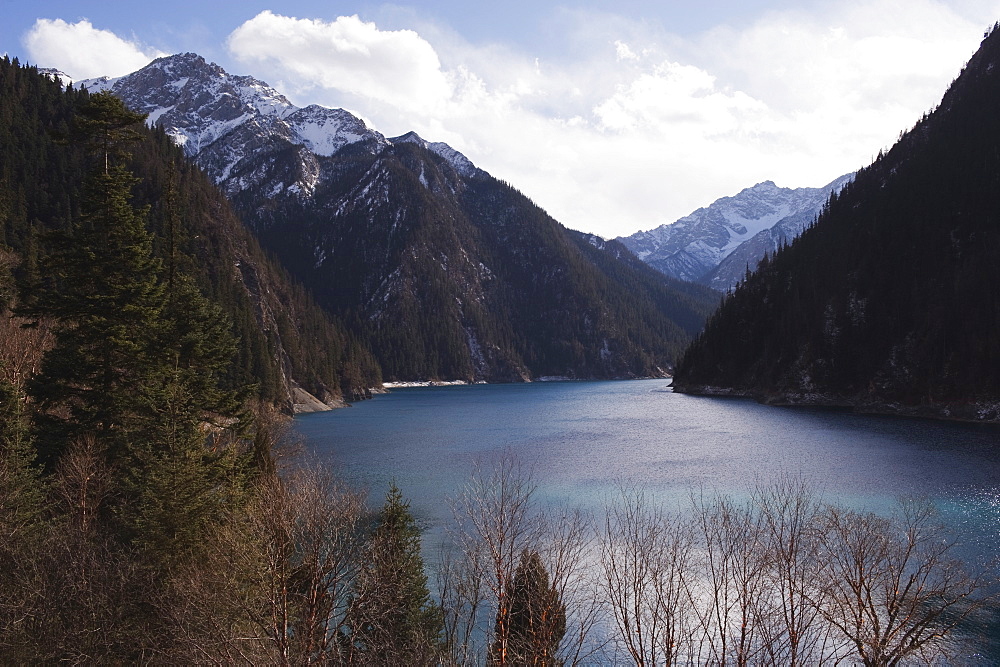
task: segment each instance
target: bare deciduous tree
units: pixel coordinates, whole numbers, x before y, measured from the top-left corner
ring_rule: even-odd
[[[218,531],[214,543],[207,548],[209,562],[199,563],[178,574],[175,586],[177,599],[172,608],[184,645],[181,652],[199,660],[286,664],[341,661],[348,651],[342,631],[351,587],[358,570],[366,536],[359,524],[364,515],[363,495],[348,488],[324,469],[304,467],[262,482],[247,505]]]
[[[957,645],[954,630],[986,602],[984,579],[970,575],[955,555],[955,543],[934,520],[933,508],[927,503],[904,502],[895,516],[886,517],[823,506],[802,481],[784,479],[752,490],[745,504],[721,496],[695,496],[690,524],[662,512],[641,492],[629,488],[608,511],[602,555],[602,583],[618,633],[613,641],[637,664],[766,664],[801,665],[858,661],[880,667],[915,659],[925,662],[946,659]]]
[[[618,632],[615,641],[637,665],[673,665],[686,663],[690,659],[693,611],[687,589],[693,551],[693,534],[691,524],[667,513],[644,493],[634,488],[623,488],[620,499],[608,508],[601,552],[601,573],[603,589]]]
[[[596,594],[586,571],[595,545],[592,520],[580,511],[564,511],[546,515],[533,502],[535,486],[530,474],[508,453],[492,464],[478,462],[470,481],[452,504],[456,526],[444,551],[438,575],[440,598],[446,614],[446,631],[455,663],[475,662],[483,653],[492,665],[577,663],[590,659],[596,645],[589,639],[600,614]],[[528,554],[535,568],[543,568],[548,590],[531,605],[536,618],[565,618],[565,623],[533,623],[536,641],[526,643],[512,637],[512,596],[516,572],[524,554]]]
[[[510,618],[510,593],[515,572],[522,552],[537,546],[541,536],[541,527],[533,511],[532,498],[536,485],[513,456],[504,455],[491,468],[485,469],[482,462],[478,463],[470,481],[452,504],[456,523],[455,542],[460,554],[461,563],[451,563],[452,571],[466,579],[451,586],[454,592],[462,591],[464,599],[454,601],[462,604],[458,634],[473,640],[476,625],[484,636],[490,634],[479,617],[483,609],[482,601],[488,600],[494,615],[492,639],[489,643],[490,662],[501,665],[509,664]]]
[[[25,381],[39,371],[42,356],[54,343],[51,322],[45,318],[35,321],[11,316],[7,313],[0,313],[0,374],[14,387],[23,388]]]
[[[819,571],[817,559],[817,521],[822,506],[802,479],[784,478],[766,486],[758,486],[751,491],[751,506],[762,516],[759,524],[762,534],[759,542],[767,556],[766,584],[770,591],[769,602],[771,606],[767,621],[761,625],[766,663],[793,666],[817,664],[836,652],[831,645],[830,630],[811,601],[817,586]]]
[[[897,512],[889,518],[833,507],[827,508],[823,515],[820,535],[821,589],[815,601],[818,611],[852,647],[856,657],[865,665],[882,667],[915,658],[930,661],[947,657],[949,648],[946,636],[982,604],[984,599],[974,597],[984,583],[969,573],[955,554],[955,542],[936,521],[933,507],[928,502],[904,501]]]
[[[747,505],[737,503],[730,498],[722,496],[706,497],[702,495],[693,498],[693,516],[698,547],[697,574],[688,577],[688,591],[695,609],[700,632],[699,661],[723,664],[749,665],[759,661],[764,650],[761,626],[771,621],[767,604],[768,590],[765,584],[765,575],[768,564],[761,540],[760,516]]]
[[[598,561],[596,532],[592,517],[583,511],[578,509],[551,512],[547,517],[540,552],[548,570],[552,587],[565,607],[566,619],[565,633],[556,656],[561,664],[588,664],[603,647],[593,634],[600,620],[601,607],[595,567]]]
[[[478,545],[466,544],[464,549],[452,542],[442,543],[440,562],[437,568],[437,589],[444,613],[444,629],[445,639],[453,663],[461,665],[476,662],[477,632],[486,632],[481,628],[477,628],[477,621],[486,602],[484,559],[478,554]],[[469,548],[477,549],[470,553]]]

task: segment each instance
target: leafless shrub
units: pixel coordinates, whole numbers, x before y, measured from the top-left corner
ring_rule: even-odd
[[[690,641],[693,634],[693,609],[687,589],[693,551],[693,528],[691,524],[667,513],[643,491],[629,487],[621,489],[621,498],[607,509],[601,552],[601,581],[609,608],[618,631],[613,641],[638,665],[673,665],[686,663],[692,647]]]
[[[11,316],[9,312],[0,312],[0,377],[16,388],[21,389],[27,379],[38,373],[43,355],[54,343],[51,322],[44,319],[37,321]]]
[[[259,485],[250,501],[221,529],[208,550],[210,562],[197,564],[179,573],[174,585],[179,599],[173,612],[175,622],[182,627],[180,650],[191,659],[281,664],[338,661],[346,651],[341,632],[352,583],[358,569],[365,537],[359,525],[364,515],[363,495],[344,486],[327,471],[308,467],[290,471],[282,479],[270,478]]]
[[[820,587],[814,602],[819,613],[853,650],[852,659],[858,659],[865,665],[892,665],[911,660],[931,662],[947,658],[954,645],[946,639],[960,624],[985,603],[985,598],[976,596],[986,582],[970,573],[955,554],[955,542],[937,521],[933,507],[924,501],[903,501],[893,516],[888,518],[829,506],[821,516],[819,536]]]
[[[88,434],[73,444],[59,459],[55,475],[54,488],[62,509],[61,513],[75,531],[84,536],[89,536],[95,533],[101,513],[112,492],[114,473],[109,467],[104,453],[96,438]]]
[[[93,438],[85,438],[71,446],[60,459],[51,487],[55,498],[53,517],[41,526],[19,561],[3,576],[3,613],[5,626],[0,645],[6,660],[13,662],[123,663],[143,660],[153,640],[151,634],[152,620],[147,602],[154,587],[132,551],[108,538],[105,517],[100,516],[111,491],[112,474]]]

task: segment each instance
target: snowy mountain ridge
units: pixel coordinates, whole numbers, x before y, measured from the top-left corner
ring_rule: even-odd
[[[276,195],[284,192],[300,197],[312,195],[320,178],[316,157],[331,157],[348,146],[359,145],[375,155],[393,143],[349,111],[312,105],[300,109],[268,84],[252,77],[232,75],[193,52],[158,58],[137,72],[122,77],[81,80],[77,83],[91,92],[108,91],[123,99],[132,109],[149,114],[147,124],[159,126],[230,195],[255,187],[264,187]],[[290,148],[298,153],[298,172],[292,182],[260,167],[260,155],[282,153]],[[444,158],[459,172],[468,175],[477,170],[470,160],[446,144],[426,142],[411,132],[395,140],[418,142]]]
[[[847,174],[820,188],[781,188],[771,181],[759,183],[733,196],[725,197],[674,222],[618,239],[642,260],[668,276],[708,285],[721,291],[731,288],[744,274],[747,266],[753,269],[766,252],[772,252],[781,242],[795,237],[814,220],[833,191],[839,191],[854,175]],[[726,261],[735,256],[739,261]],[[738,262],[737,270],[731,268]]]
[[[445,143],[441,142],[428,142],[412,131],[400,136],[389,139],[390,144],[409,143],[414,143],[422,146],[443,158],[464,177],[472,177],[478,170],[468,158]]]

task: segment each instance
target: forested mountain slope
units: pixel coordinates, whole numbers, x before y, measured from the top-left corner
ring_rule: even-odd
[[[149,130],[131,149],[131,169],[139,179],[132,190],[133,205],[147,208],[146,226],[154,235],[154,250],[159,260],[172,270],[193,276],[206,295],[222,306],[239,341],[237,356],[227,373],[231,386],[253,385],[261,398],[291,408],[294,388],[300,386],[327,403],[363,394],[380,382],[378,368],[366,349],[323,313],[279,265],[268,259],[216,188],[160,130]],[[0,240],[10,258],[6,282],[12,284],[15,273],[23,285],[37,279],[38,258],[47,254],[54,232],[65,229],[80,211],[84,162],[82,147],[69,140],[75,112],[88,95],[84,92],[68,90],[32,69],[4,59],[0,61]],[[8,288],[3,305],[13,302],[13,290]]]
[[[777,402],[843,404],[873,410],[989,420],[1000,418],[1000,214],[1000,34],[994,28],[935,109],[831,200],[816,224],[766,262],[729,297],[679,363],[675,384],[677,391],[746,394]]]
[[[647,273],[632,275],[636,266],[579,246],[570,232],[512,187],[489,176],[445,144],[427,142],[412,133],[388,140],[346,111],[316,107],[296,108],[267,84],[248,77],[234,77],[192,53],[159,59],[140,71],[119,79],[87,83],[112,92],[134,108],[147,113],[214,177],[264,245],[358,338],[370,344],[387,380],[442,379],[516,381],[551,375],[579,378],[600,378],[660,375],[667,372],[718,300],[710,291],[685,288]],[[641,304],[624,285],[639,281],[651,297]]]
[[[352,324],[372,345],[388,379],[434,378],[499,381],[525,380],[540,376],[621,377],[662,374],[701,326],[717,299],[708,289],[669,286],[667,280],[590,244],[580,245],[569,232],[513,188],[481,172],[470,178],[463,177],[443,158],[415,143],[395,143],[376,156],[363,152],[328,159],[340,176],[298,209],[286,208],[254,218],[260,238],[313,290],[320,302]],[[642,282],[645,299],[626,287],[631,282]]]

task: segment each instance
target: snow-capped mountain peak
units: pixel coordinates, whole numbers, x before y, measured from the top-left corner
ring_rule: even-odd
[[[672,223],[618,239],[641,259],[666,275],[690,281],[701,282],[724,291],[742,277],[748,264],[753,268],[765,252],[771,252],[784,240],[794,238],[813,221],[833,191],[838,191],[854,176],[849,173],[820,188],[781,188],[772,181],[765,181],[743,190],[736,195],[722,198]],[[738,270],[719,269],[732,255],[739,258]]]
[[[318,160],[335,155],[347,146],[359,144],[372,153],[378,153],[393,144],[404,142],[416,143],[442,157],[462,176],[474,176],[478,170],[468,158],[445,143],[426,141],[413,132],[388,140],[348,111],[315,105],[299,108],[268,84],[252,77],[232,75],[193,52],[158,58],[139,71],[122,77],[89,79],[78,83],[92,92],[110,91],[135,110],[148,114],[147,123],[158,125],[230,195],[258,186],[276,196],[285,193],[296,197],[311,196],[321,178]],[[280,170],[274,162],[262,166],[261,157],[271,154],[282,163]],[[297,159],[288,161],[288,150],[297,154]]]
[[[73,78],[64,72],[54,68],[38,68],[39,73],[59,83],[64,87],[75,84]]]
[[[317,175],[314,163],[316,156],[330,156],[349,144],[368,141],[376,151],[388,145],[382,135],[368,127],[362,120],[342,109],[331,109],[314,105],[299,109],[280,93],[264,82],[249,76],[234,76],[196,54],[186,53],[157,59],[139,71],[123,77],[84,80],[79,83],[92,92],[106,90],[121,98],[132,108],[148,114],[148,124],[158,125],[231,195],[250,186],[264,186],[275,192],[286,191],[299,196],[313,191]],[[262,154],[277,154],[296,147],[302,152],[297,178],[271,182],[277,175],[250,165],[248,160],[257,161]]]

